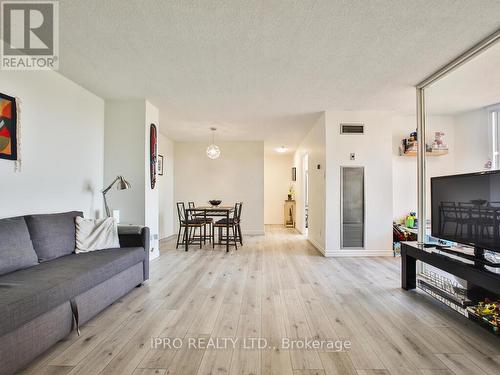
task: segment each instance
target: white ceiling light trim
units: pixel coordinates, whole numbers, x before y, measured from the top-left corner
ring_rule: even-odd
[[[208,146],[206,151],[207,155],[210,159],[215,159],[219,158],[221,153],[220,149],[215,143],[215,132],[217,129],[213,127],[209,129],[212,131],[212,141],[210,145]]]
[[[285,153],[289,150],[284,146],[282,146],[275,149],[275,151],[279,153]]]

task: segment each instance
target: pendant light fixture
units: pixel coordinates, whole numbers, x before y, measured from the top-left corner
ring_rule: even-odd
[[[210,145],[208,146],[206,151],[207,155],[210,159],[218,159],[221,153],[220,148],[216,145],[214,140],[215,138],[215,131],[218,130],[214,127],[210,128],[210,129],[212,132],[212,141]]]

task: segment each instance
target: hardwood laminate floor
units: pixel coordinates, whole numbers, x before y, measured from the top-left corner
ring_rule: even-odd
[[[190,251],[175,250],[175,240],[163,242],[160,257],[151,263],[151,279],[142,287],[134,290],[82,327],[81,335],[72,334],[34,361],[22,374],[131,374],[135,375],[170,374],[188,375],[229,374],[276,374],[311,375],[355,374],[359,375],[406,374],[434,375],[457,374],[500,374],[500,339],[496,337],[420,292],[405,292],[400,287],[400,258],[324,258],[296,231],[268,225],[265,236],[246,237],[244,246],[227,254],[222,247],[197,249],[194,245]],[[327,346],[309,349],[289,349],[291,341],[301,346],[306,338],[319,343],[342,344],[342,351]],[[260,343],[265,349],[255,347]]]

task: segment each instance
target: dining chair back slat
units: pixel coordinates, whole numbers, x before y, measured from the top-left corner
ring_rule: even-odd
[[[177,207],[179,222],[181,224],[186,221],[186,211],[184,202],[177,202]]]
[[[241,202],[240,202],[236,204],[235,210],[236,220],[239,222],[241,219],[241,215],[243,203]]]
[[[189,202],[188,203],[188,207],[190,210],[188,214],[189,218],[190,219],[194,219],[196,214],[195,211],[191,211],[195,209],[195,203],[191,201]]]

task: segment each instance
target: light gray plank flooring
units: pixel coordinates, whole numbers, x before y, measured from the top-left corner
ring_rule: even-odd
[[[323,374],[328,375],[399,374],[500,374],[500,340],[432,299],[421,292],[405,292],[400,287],[400,258],[324,258],[297,232],[277,226],[266,226],[266,236],[246,237],[244,246],[227,254],[222,247],[197,249],[193,246],[190,251],[176,250],[174,240],[162,241],[160,257],[151,263],[151,278],[142,288],[137,288],[82,327],[82,336],[72,334],[33,362],[22,374],[164,374],[197,375],[220,374]],[[326,349],[298,350],[279,350],[283,337],[294,339],[348,340],[353,344],[349,350],[338,352]],[[188,348],[189,339],[230,338],[239,340],[235,348]],[[150,342],[154,337],[183,339],[183,345],[178,348],[153,349]],[[265,337],[270,347],[263,350],[241,348],[242,339]]]

